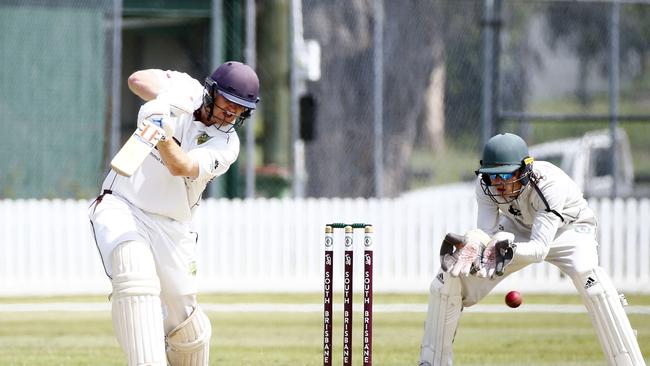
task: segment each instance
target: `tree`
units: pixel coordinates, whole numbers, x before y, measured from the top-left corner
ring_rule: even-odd
[[[433,49],[442,39],[439,5],[428,1],[385,1],[384,51],[383,55],[384,73],[383,107],[381,111],[373,111],[373,2],[360,0],[340,1],[312,1],[304,1],[305,37],[319,40],[322,50],[322,79],[308,87],[318,102],[317,127],[317,139],[307,144],[306,158],[309,177],[308,192],[310,196],[333,196],[368,197],[374,195],[373,134],[373,113],[383,113],[384,149],[384,193],[389,196],[398,194],[404,187],[407,165],[415,141],[417,120],[422,108],[425,94],[433,67],[442,61]]]
[[[607,36],[609,8],[606,4],[582,4],[552,3],[547,9],[547,22],[549,26],[549,38],[550,46],[555,50],[559,44],[565,44],[577,54],[579,62],[579,71],[576,95],[581,105],[586,106],[590,104],[591,100],[587,87],[588,75],[594,63],[607,47]]]

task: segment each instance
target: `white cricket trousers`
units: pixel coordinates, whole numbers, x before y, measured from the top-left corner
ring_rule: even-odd
[[[190,225],[179,222],[166,217],[144,212],[116,194],[105,194],[88,208],[92,230],[107,276],[112,279],[111,254],[118,245],[127,241],[136,241],[148,244],[153,254],[161,287],[161,298],[165,320],[165,331],[169,331],[186,319],[196,305],[196,295],[198,288],[196,276],[197,234],[191,231]]]

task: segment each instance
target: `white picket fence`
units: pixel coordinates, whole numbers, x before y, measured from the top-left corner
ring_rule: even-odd
[[[438,251],[440,242],[447,231],[463,232],[473,226],[476,220],[475,203],[470,190],[462,189],[454,192],[443,191],[428,195],[390,199],[299,199],[207,200],[202,203],[195,220],[200,246],[199,269],[200,288],[202,292],[317,292],[322,290],[324,225],[331,222],[372,223],[375,229],[374,287],[377,292],[406,292],[425,293],[439,265]],[[0,295],[108,294],[111,286],[104,273],[86,215],[88,201],[56,200],[0,200]],[[601,264],[611,274],[616,285],[621,291],[650,294],[650,199],[619,200],[599,199],[590,201],[598,216],[600,224]],[[508,278],[494,291],[502,291],[512,288],[528,292],[574,292],[571,282],[554,267],[544,263],[530,266]],[[342,283],[342,233],[337,233],[334,288],[340,290]],[[355,256],[355,289],[361,289],[361,254]],[[361,249],[360,230],[356,242]]]

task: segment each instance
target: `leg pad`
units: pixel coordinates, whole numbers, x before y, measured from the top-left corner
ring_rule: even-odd
[[[598,266],[592,270],[575,275],[572,279],[582,298],[588,311],[609,365],[622,366],[634,366],[645,365],[636,337],[625,312],[620,298],[608,275]]]
[[[430,288],[430,295],[424,333],[421,346],[420,363],[425,365],[438,366],[447,366],[452,364],[453,355],[452,346],[462,310],[461,283],[459,278],[455,278],[444,272],[440,272],[432,282]]]
[[[166,361],[164,343],[164,335],[161,304],[159,296],[160,292],[160,286],[156,271],[154,259],[149,247],[143,243],[130,241],[121,244],[112,251],[111,258],[113,268],[112,316],[115,333],[119,343],[127,356],[129,366],[166,366]]]
[[[209,319],[205,313],[197,306],[187,319],[179,325],[167,335],[167,355],[170,366],[207,366],[209,359],[209,350],[211,334],[211,325]]]

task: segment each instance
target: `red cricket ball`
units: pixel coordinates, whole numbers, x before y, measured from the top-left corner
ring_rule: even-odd
[[[512,308],[516,308],[520,306],[521,305],[523,300],[521,294],[517,291],[511,291],[506,294],[505,298],[505,302],[508,306]]]

